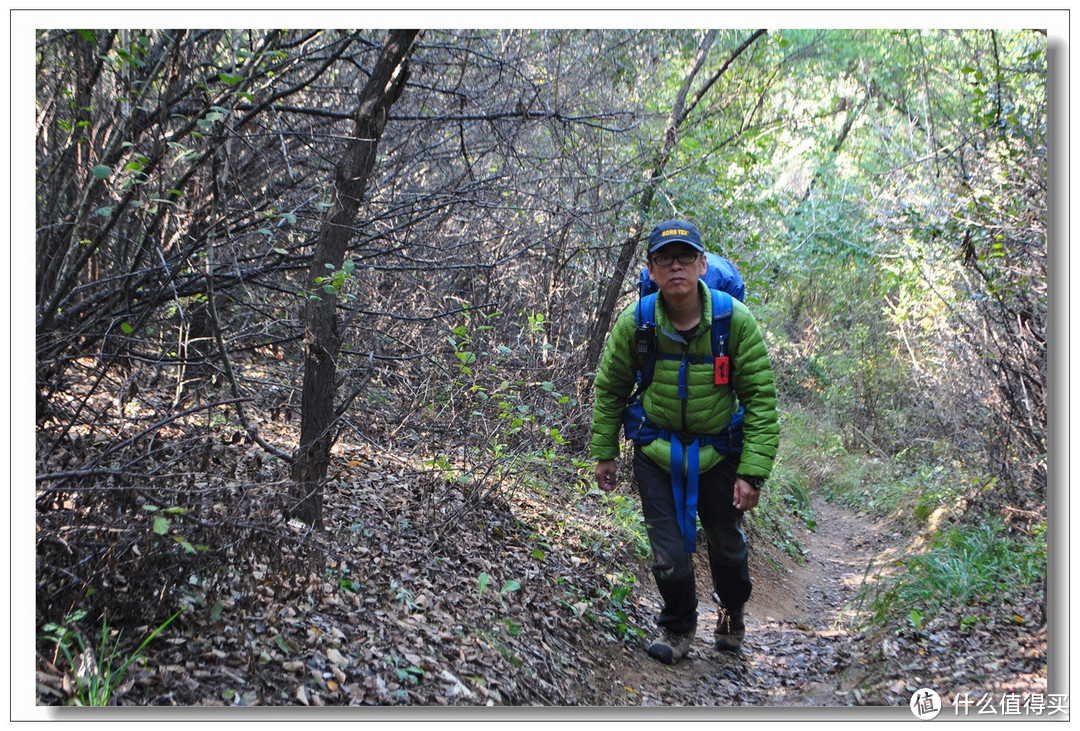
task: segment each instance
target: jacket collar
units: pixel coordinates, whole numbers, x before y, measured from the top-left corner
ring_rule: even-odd
[[[700,320],[691,337],[696,338],[705,330],[711,329],[712,323],[712,297],[710,289],[701,278],[697,281],[702,310]],[[662,293],[658,295],[658,302],[656,318],[658,327],[665,335],[678,342],[686,342],[684,338],[674,329],[664,306],[664,299]]]

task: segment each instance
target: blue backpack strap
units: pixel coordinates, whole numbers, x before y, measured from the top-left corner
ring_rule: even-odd
[[[714,361],[714,380],[727,383],[730,379],[731,363],[726,351],[726,347],[729,334],[733,307],[731,295],[723,291],[713,290],[713,315],[712,330]],[[744,410],[741,404],[732,417],[727,427],[719,435],[709,435],[706,440],[720,451],[729,454],[735,454],[742,451],[742,433],[741,429]]]
[[[684,445],[678,435],[671,435],[670,443],[671,475],[671,483],[675,506],[676,520],[684,540],[684,552],[691,554],[696,552],[697,515],[699,484],[699,445],[696,439]]]
[[[642,353],[642,369],[638,372],[636,394],[640,394],[651,383],[655,370],[657,344],[654,343],[650,352]],[[636,323],[638,327],[650,325],[655,326],[655,311],[657,294],[653,292],[640,298],[636,310]]]
[[[712,289],[711,294],[713,306],[712,325],[713,356],[726,355],[726,343],[730,330],[730,324],[733,307],[733,299],[731,295],[721,290]]]
[[[730,381],[730,361],[726,352],[726,345],[730,330],[730,325],[733,307],[733,301],[731,295],[720,290],[712,289],[711,294],[713,306],[711,337],[714,369],[714,385],[728,385]]]
[[[726,344],[730,330],[730,324],[733,307],[733,297],[726,292],[713,289],[711,296],[713,308],[711,327],[711,334],[714,370],[723,379],[717,381],[718,385],[727,383],[728,367]],[[636,308],[636,323],[638,327],[645,325],[655,325],[655,311],[657,294],[653,292],[640,298]],[[641,369],[638,373],[635,396],[639,394],[650,384],[655,372],[655,366],[658,355],[654,346],[653,352],[643,353]],[[681,373],[680,382],[680,395],[684,396],[683,390],[684,386]],[[719,363],[717,358],[724,358]]]

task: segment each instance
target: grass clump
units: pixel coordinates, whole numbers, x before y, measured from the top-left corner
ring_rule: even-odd
[[[956,608],[1009,604],[1011,597],[1036,584],[1046,576],[1046,551],[1045,522],[1029,535],[1012,533],[1008,525],[998,518],[980,525],[951,525],[944,528],[923,552],[905,557],[899,561],[901,570],[878,573],[860,589],[859,599],[870,611],[870,622],[881,625],[906,615],[919,630],[921,624],[947,607]]]
[[[43,628],[46,633],[45,639],[55,642],[57,651],[63,655],[75,678],[75,689],[69,703],[80,706],[105,706],[110,705],[130,666],[142,657],[146,646],[165,629],[183,610],[177,611],[142,641],[135,651],[125,657],[121,649],[121,633],[110,630],[107,620],[103,618],[100,639],[96,644],[86,639],[74,626],[87,615],[84,610],[78,610],[66,616],[62,623],[48,623]]]

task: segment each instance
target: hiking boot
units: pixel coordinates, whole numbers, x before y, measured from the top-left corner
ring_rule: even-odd
[[[718,620],[715,632],[715,646],[717,650],[726,651],[738,651],[742,644],[745,634],[744,612],[742,607],[732,610],[728,610],[721,606],[718,610]]]
[[[676,633],[665,628],[661,638],[652,642],[646,650],[649,655],[660,662],[670,665],[676,664],[688,651],[695,636],[696,628],[692,628],[684,633]]]

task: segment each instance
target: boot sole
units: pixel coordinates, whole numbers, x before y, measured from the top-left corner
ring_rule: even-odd
[[[720,651],[729,652],[736,652],[741,651],[742,641],[734,642],[727,640],[716,639],[715,644],[715,648]]]
[[[652,644],[647,649],[647,654],[654,659],[666,665],[675,665],[677,660],[674,656],[672,648],[666,645],[660,645]]]

